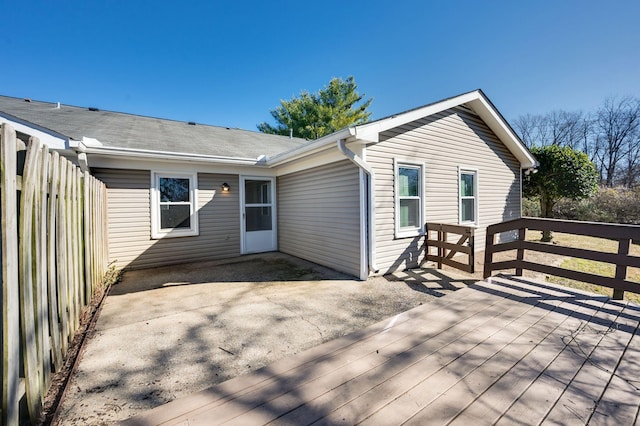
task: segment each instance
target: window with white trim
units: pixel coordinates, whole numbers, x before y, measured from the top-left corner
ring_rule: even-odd
[[[423,210],[424,212],[423,185],[424,167],[420,164],[397,162],[395,165],[395,231],[396,237],[407,237],[419,235],[423,233]]]
[[[477,170],[459,169],[459,224],[478,224],[478,199]]]
[[[160,238],[173,237],[193,236],[198,235],[198,226],[196,202],[197,174],[193,173],[173,173],[153,172],[151,186],[151,222],[152,238],[156,239]]]

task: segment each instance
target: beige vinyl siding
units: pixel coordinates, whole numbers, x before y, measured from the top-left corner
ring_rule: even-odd
[[[239,188],[238,175],[220,174],[198,174],[198,203],[199,235],[175,238],[151,239],[150,201],[151,171],[108,169],[93,169],[95,176],[107,185],[108,226],[108,236],[109,256],[111,261],[116,261],[116,267],[134,269],[217,259],[240,255]],[[219,187],[226,181],[231,187],[229,193],[223,194]]]
[[[366,150],[366,160],[374,169],[376,180],[375,188],[376,194],[376,238],[377,262],[381,272],[416,266],[424,256],[422,245],[423,237],[394,238],[394,173],[393,160],[423,162],[425,166],[424,180],[425,194],[425,221],[457,224],[459,219],[458,174],[459,167],[477,170],[478,186],[478,227],[476,231],[476,251],[484,250],[485,226],[520,216],[520,165],[517,160],[478,116],[465,107],[456,107],[423,119],[392,129],[381,134],[379,143],[368,146]]]
[[[359,169],[348,160],[277,177],[279,251],[293,255],[355,276],[360,275],[360,246]]]

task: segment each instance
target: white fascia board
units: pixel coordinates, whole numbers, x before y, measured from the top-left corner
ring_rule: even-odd
[[[8,123],[17,131],[38,138],[40,142],[46,145],[51,149],[62,150],[70,148],[70,141],[68,137],[58,133],[34,124],[17,118],[12,116],[6,115],[0,112],[0,123]]]
[[[119,156],[106,156],[93,154],[89,156],[90,166],[93,169],[112,169],[135,170],[146,170],[181,173],[191,172],[206,173],[217,173],[234,175],[243,174],[270,176],[276,176],[276,170],[263,166],[230,164],[220,163],[189,162],[172,159],[135,158]]]
[[[474,100],[481,96],[479,91],[474,91],[448,99],[413,110],[370,123],[357,126],[357,132],[362,135],[369,135],[373,133],[379,133],[417,120],[446,110]]]
[[[174,152],[158,151],[125,148],[88,146],[81,142],[78,146],[78,151],[99,156],[135,158],[142,160],[146,159],[151,160],[159,160],[216,164],[247,165],[262,167],[266,167],[266,162],[253,158],[228,157]]]
[[[476,90],[464,94],[394,116],[367,124],[356,126],[355,133],[359,139],[374,139],[374,135],[382,132],[438,113],[462,105],[466,105],[485,121],[488,126],[514,155],[525,169],[535,167],[539,164],[504,119],[480,90]]]
[[[347,128],[323,137],[291,150],[275,155],[267,160],[267,165],[271,167],[281,165],[286,163],[324,150],[328,145],[335,145],[337,140],[349,138],[354,135],[354,128]]]
[[[312,154],[301,157],[294,160],[281,163],[279,165],[269,167],[274,171],[277,176],[281,176],[300,171],[309,169],[344,160],[344,155],[339,152],[334,146],[326,146],[322,151],[317,151]]]
[[[520,162],[523,169],[536,168],[539,164],[535,158],[531,153],[524,145],[503,118],[484,96],[480,95],[477,99],[468,102],[467,104],[488,126]]]

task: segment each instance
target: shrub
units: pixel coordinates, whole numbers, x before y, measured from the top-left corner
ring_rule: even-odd
[[[541,217],[541,211],[539,199],[538,197],[534,197],[530,198],[522,198],[522,215],[532,217]]]
[[[577,201],[562,199],[555,205],[553,213],[555,218],[561,219],[631,224],[640,224],[640,188],[633,189],[619,188],[600,188],[593,197]],[[533,199],[523,199],[523,215],[539,216],[540,209],[535,207],[537,200]]]

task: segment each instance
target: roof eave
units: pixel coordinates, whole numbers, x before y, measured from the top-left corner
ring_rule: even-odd
[[[73,146],[73,140],[68,136],[29,121],[20,118],[0,110],[0,118],[9,123],[13,126],[15,130],[38,138],[42,143],[47,145],[53,149],[66,149]]]
[[[233,165],[267,166],[263,156],[257,158],[248,158],[206,155],[174,152],[110,147],[94,147],[85,145],[81,142],[78,146],[77,151],[83,153],[109,157],[122,157],[151,160],[179,161],[205,163],[209,163]]]

